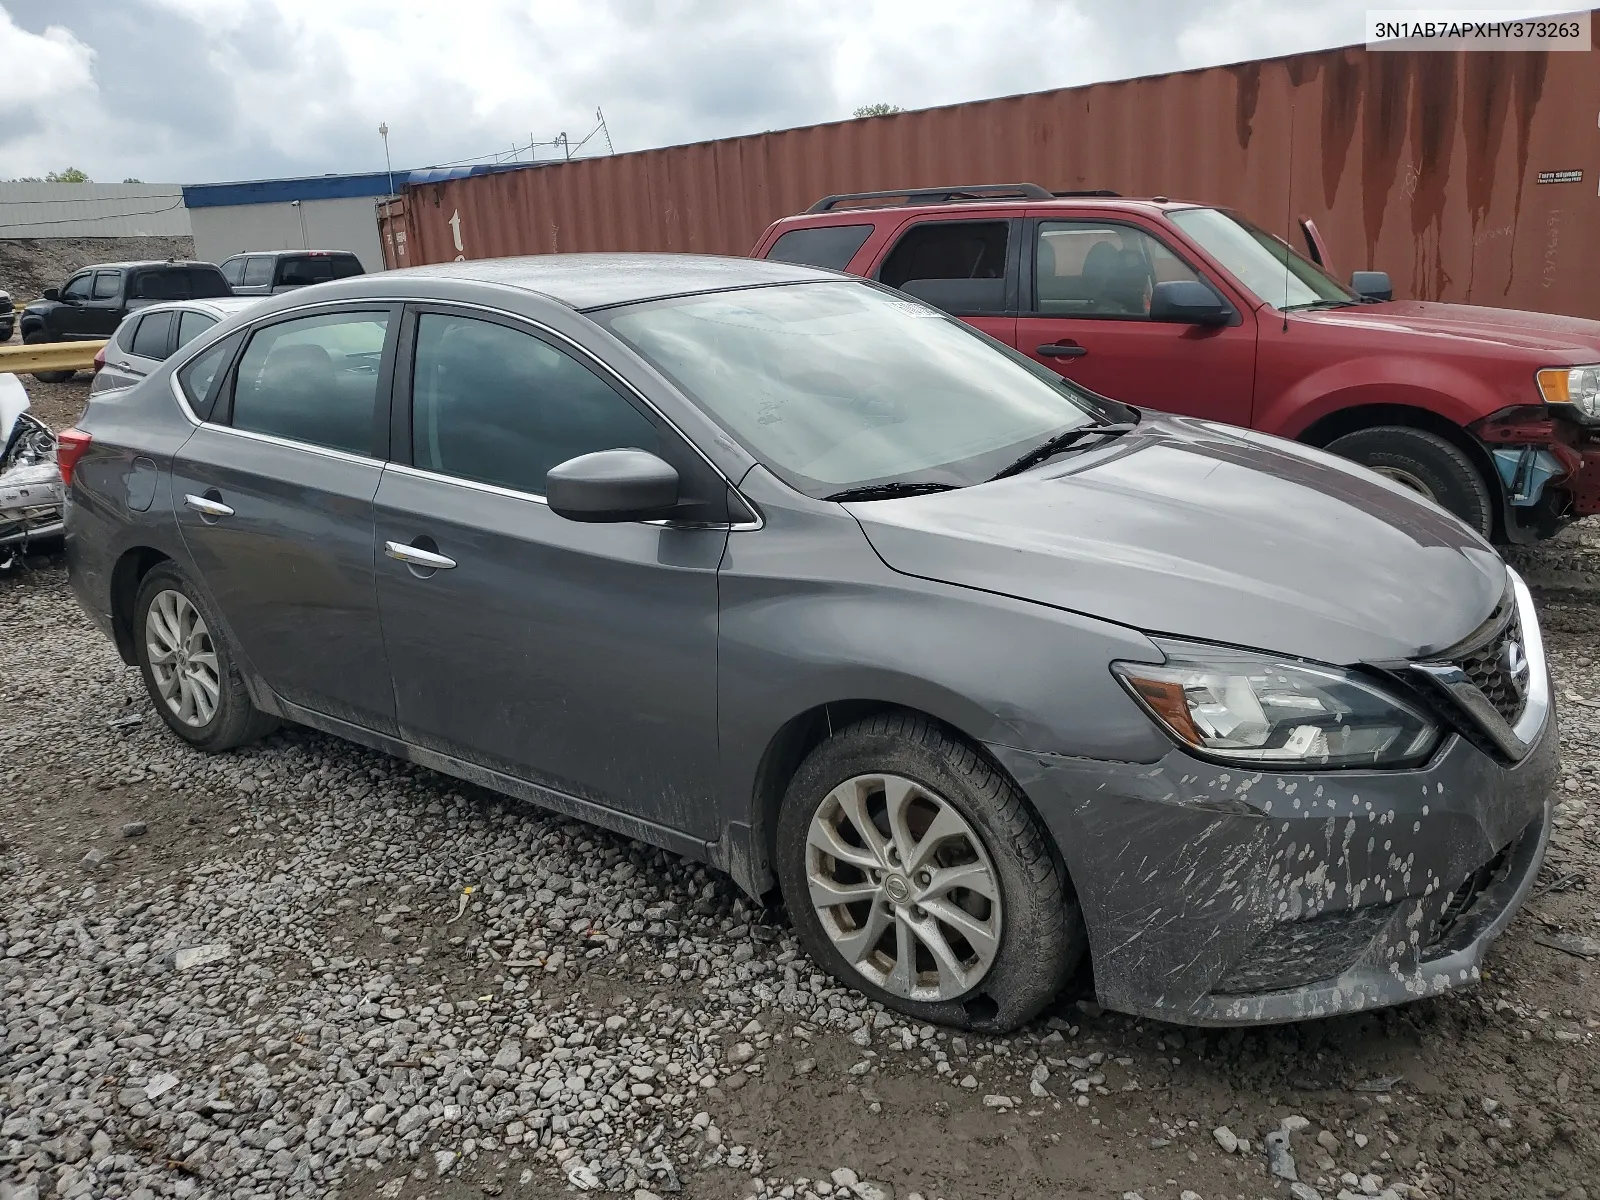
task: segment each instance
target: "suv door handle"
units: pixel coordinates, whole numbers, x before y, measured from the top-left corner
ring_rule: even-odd
[[[456,561],[444,555],[425,550],[415,546],[394,541],[385,541],[385,553],[390,557],[412,566],[434,569],[447,569],[456,567]]]
[[[1036,348],[1036,354],[1042,357],[1080,357],[1087,354],[1088,350],[1084,347],[1075,343],[1058,343],[1041,345]]]
[[[216,518],[234,515],[234,510],[226,504],[200,496],[192,494],[186,494],[184,498],[184,504],[205,516]]]

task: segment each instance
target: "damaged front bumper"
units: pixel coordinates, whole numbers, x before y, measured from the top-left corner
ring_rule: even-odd
[[[18,415],[7,444],[0,448],[0,562],[19,549],[59,537],[63,532],[64,489],[56,460],[54,436],[46,426],[24,411]]]
[[[1559,777],[1558,736],[1537,628],[1525,590],[1519,589],[1530,658],[1537,658],[1513,763],[1456,731],[1422,768],[1389,771],[1263,772],[1208,763],[1175,748],[1154,764],[1120,763],[1047,755],[993,745],[989,749],[1030,797],[1064,855],[1088,932],[1097,994],[1106,1007],[1191,1025],[1229,1025],[1294,1021],[1397,1004],[1471,985],[1479,979],[1483,956],[1533,887],[1548,843],[1552,796]]]
[[[1508,541],[1525,543],[1548,537],[1573,520],[1600,512],[1600,440],[1594,428],[1557,417],[1544,406],[1515,406],[1475,422],[1467,428],[1488,451],[1501,487],[1503,524]]]

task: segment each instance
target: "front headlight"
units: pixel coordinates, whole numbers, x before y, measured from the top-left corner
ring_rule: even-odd
[[[1537,383],[1545,403],[1570,405],[1585,420],[1600,420],[1600,364],[1573,367],[1547,368],[1537,372]]]
[[[1438,726],[1421,712],[1352,672],[1265,654],[1153,639],[1168,657],[1163,665],[1116,661],[1111,668],[1144,708],[1180,743],[1210,758],[1283,767],[1403,767],[1426,760],[1438,740]]]

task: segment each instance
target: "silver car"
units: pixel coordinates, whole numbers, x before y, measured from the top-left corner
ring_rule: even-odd
[[[96,370],[91,386],[91,395],[131,386],[146,377],[180,348],[222,320],[261,302],[259,297],[248,296],[184,300],[150,305],[131,313],[123,320],[98,356]]]

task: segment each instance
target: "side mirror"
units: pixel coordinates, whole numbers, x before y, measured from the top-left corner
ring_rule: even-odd
[[[1356,271],[1351,274],[1350,289],[1363,298],[1382,301],[1393,300],[1393,288],[1390,278],[1385,271]]]
[[[1152,289],[1148,319],[1155,321],[1209,326],[1225,324],[1233,317],[1229,307],[1210,287],[1198,280],[1157,282]]]
[[[55,302],[59,302],[61,298],[59,289],[55,288],[46,288],[42,294],[42,298],[47,301]]]
[[[546,498],[551,511],[564,518],[582,522],[619,522],[654,519],[665,516],[678,502],[679,478],[673,467],[651,453],[636,449],[614,449],[582,455],[557,465],[546,474]]]

